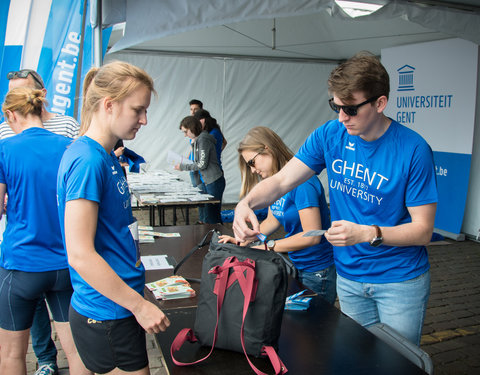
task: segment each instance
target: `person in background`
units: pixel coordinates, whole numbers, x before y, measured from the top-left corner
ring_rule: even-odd
[[[194,116],[199,119],[202,125],[202,129],[207,131],[209,134],[213,135],[216,140],[216,151],[218,160],[221,168],[222,167],[221,162],[221,154],[223,150],[227,146],[227,141],[224,137],[218,124],[216,119],[212,117],[208,111],[204,109],[200,109],[195,112]]]
[[[203,109],[203,105],[202,101],[196,99],[192,99],[191,101],[190,99],[189,106],[190,114],[192,117],[195,113],[195,112],[201,109]],[[205,186],[203,182],[200,177],[200,180],[201,183],[197,185],[197,180],[194,172],[190,171],[189,174],[191,182],[193,187],[198,187],[203,193],[205,190]],[[188,159],[193,161],[193,154],[194,153],[190,152],[188,158]],[[199,212],[199,216],[204,216],[204,213]],[[190,145],[191,143],[191,139],[189,139]]]
[[[32,342],[32,346],[38,361],[38,369],[34,375],[55,375],[58,373],[57,360],[57,350],[51,336],[52,336],[50,317],[44,299],[38,304],[31,329]],[[65,136],[69,138],[74,138],[78,136],[80,124],[72,117],[53,113],[47,111],[45,105],[42,108],[41,118],[44,128],[56,134]],[[24,87],[41,90],[43,97],[46,97],[46,91],[43,80],[39,74],[34,70],[26,69],[9,72],[6,77],[9,81],[9,90],[18,87]],[[0,126],[0,139],[5,139],[16,135],[5,121]]]
[[[323,188],[317,176],[312,176],[309,180],[298,186],[270,205],[267,217],[260,225],[260,232],[269,236],[282,226],[286,233],[285,239],[266,241],[269,250],[288,254],[298,271],[298,278],[301,283],[324,298],[329,304],[334,304],[336,297],[336,273],[333,258],[333,251],[332,246],[323,236],[303,237],[305,233],[311,230],[326,229],[330,228],[330,215]],[[244,197],[260,180],[269,177],[278,172],[294,155],[278,135],[272,130],[266,127],[253,127],[245,136],[238,146],[239,160],[242,182],[240,197]],[[220,237],[220,242],[237,242],[234,238],[226,235]],[[262,245],[252,247],[264,249]]]
[[[48,112],[45,106],[42,109],[42,113],[41,117],[45,129],[50,131],[56,134],[63,135],[69,138],[77,138],[80,126],[74,118],[69,116]],[[23,70],[10,72],[6,75],[9,82],[9,90],[18,87],[28,87],[37,89],[42,91],[42,95],[46,98],[47,91],[44,86],[43,78],[34,70],[28,69],[21,69]],[[0,126],[0,139],[4,139],[15,135],[6,122],[3,122]]]
[[[138,225],[132,214],[130,194],[127,181],[112,149],[120,139],[132,140],[147,121],[146,114],[154,87],[152,78],[143,70],[130,64],[116,61],[90,70],[84,80],[81,135],[66,151],[59,167],[57,185],[59,218],[68,259],[74,292],[72,296],[69,318],[74,339],[81,358],[87,368],[96,373],[134,373],[140,375],[149,374],[145,332],[158,333],[165,330],[171,323],[161,310],[143,297],[145,274],[138,247]]]
[[[125,176],[127,176],[126,168],[130,167],[124,155],[124,151],[125,147],[124,148],[123,140],[119,140],[115,145],[113,149],[114,153],[118,160],[120,165],[121,166]]]
[[[189,103],[190,109],[190,115],[194,115],[196,111],[203,108],[203,103],[199,100],[195,99],[191,99]]]
[[[223,171],[221,159],[221,154],[227,143],[215,118],[212,118],[209,112],[203,108],[197,110],[193,116],[199,119],[202,126],[202,130],[206,130],[209,134],[213,135],[216,141],[215,147],[218,161],[220,167]],[[200,176],[201,183],[197,185],[196,184],[195,176],[191,176],[193,172],[190,172],[193,187],[197,186],[203,194],[208,192],[207,191],[201,175]],[[206,211],[208,207],[205,205],[199,207],[199,223],[202,223],[202,217],[204,221],[207,212]],[[193,153],[190,154],[192,160]]]
[[[390,87],[388,73],[377,57],[367,53],[360,53],[338,66],[331,72],[328,82],[329,92],[332,96],[328,104],[338,115],[338,119],[327,122],[312,133],[298,152],[279,172],[258,184],[236,207],[233,228],[237,239],[244,241],[260,233],[260,227],[252,209],[268,205],[312,176],[327,168],[332,225],[324,236],[334,247],[334,256],[337,273],[337,289],[341,310],[365,327],[381,322],[391,327],[413,343],[419,345],[430,289],[429,263],[426,247],[432,236],[436,207],[438,199],[432,150],[424,139],[412,130],[385,116],[384,111],[387,105]]]
[[[186,137],[191,138],[191,145],[194,159],[192,164],[179,164],[175,165],[175,170],[194,171],[197,185],[201,184],[200,175],[203,180],[206,192],[211,195],[216,199],[220,201],[220,203],[208,204],[204,204],[204,211],[200,210],[200,222],[213,224],[222,222],[221,215],[221,203],[225,186],[225,180],[222,169],[220,167],[217,156],[215,147],[216,141],[214,137],[205,130],[202,130],[202,126],[199,120],[193,116],[186,116],[181,122],[179,127]]]
[[[0,355],[0,374],[26,374],[26,356],[30,328],[32,324],[37,306],[46,296],[55,324],[57,333],[68,360],[70,374],[89,374],[81,362],[74,344],[68,320],[68,312],[72,290],[66,255],[62,240],[56,205],[56,177],[61,158],[71,139],[53,133],[44,129],[41,117],[45,99],[43,91],[22,87],[9,90],[2,108],[6,119],[17,136],[0,141],[0,201],[3,202],[6,192],[9,198],[7,208],[8,221],[0,251]],[[43,366],[36,373],[45,374],[54,373],[54,369]]]

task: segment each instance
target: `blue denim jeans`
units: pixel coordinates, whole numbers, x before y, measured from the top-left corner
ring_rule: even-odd
[[[205,204],[203,208],[205,210],[199,212],[200,221],[211,224],[222,223],[221,214],[221,203],[216,204]],[[205,184],[206,192],[221,201],[222,199],[226,184],[225,179],[222,175],[220,178],[209,184]],[[202,221],[202,212],[203,212],[204,219]]]
[[[206,221],[207,214],[206,205],[200,205],[198,209],[199,211],[199,221],[203,223],[207,222]],[[207,194],[207,190],[205,185],[202,181],[202,183],[196,186],[200,189],[200,190],[202,193]]]
[[[39,366],[46,364],[57,363],[57,349],[51,337],[52,332],[50,318],[44,298],[37,305],[31,329],[32,342],[32,346],[38,361]]]
[[[363,326],[367,327],[379,322],[386,324],[416,345],[420,345],[421,333],[430,291],[430,272],[428,271],[413,279],[395,283],[375,284],[352,281],[337,275],[337,291],[342,312],[349,316]]]
[[[298,280],[306,287],[315,292],[320,296],[324,298],[327,302],[333,305],[336,299],[336,277],[337,277],[335,265],[332,265],[322,270],[317,271],[313,272],[306,272],[298,269]]]

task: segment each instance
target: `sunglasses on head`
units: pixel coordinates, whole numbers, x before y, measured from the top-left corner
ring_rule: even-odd
[[[249,160],[246,163],[248,167],[251,167],[255,168],[255,158],[260,154],[262,153],[260,152],[259,152]]]
[[[23,79],[28,77],[28,75],[31,75],[34,80],[42,87],[40,88],[44,88],[44,84],[41,81],[32,70],[24,69],[23,70],[17,71],[12,71],[7,74],[7,79],[9,80],[18,78],[22,78]]]
[[[334,112],[339,113],[341,109],[346,115],[351,116],[356,116],[359,108],[364,105],[368,103],[370,103],[378,99],[379,97],[380,96],[375,96],[357,105],[339,105],[333,102],[334,98],[329,99],[329,103],[330,107]]]

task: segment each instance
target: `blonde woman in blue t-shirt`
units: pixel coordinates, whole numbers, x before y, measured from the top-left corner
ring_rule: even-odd
[[[266,243],[269,250],[288,254],[298,271],[298,279],[304,285],[321,296],[331,304],[335,303],[336,295],[336,272],[333,259],[333,252],[331,244],[322,236],[304,237],[305,233],[311,230],[326,229],[330,228],[330,216],[323,188],[317,177],[314,176],[283,196],[270,205],[267,217],[260,225],[260,232],[268,236],[281,227],[285,230],[286,234],[285,238],[276,240],[270,239]],[[240,197],[245,196],[260,180],[268,178],[277,172],[292,158],[293,154],[277,134],[272,130],[266,127],[255,127],[248,132],[238,146],[239,163],[242,179]],[[229,236],[221,236],[221,241],[235,243],[235,239]],[[253,247],[261,249],[266,247],[258,245]]]

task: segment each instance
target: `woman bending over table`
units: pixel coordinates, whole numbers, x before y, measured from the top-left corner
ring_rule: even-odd
[[[330,228],[330,215],[323,188],[316,175],[305,182],[279,199],[269,207],[267,218],[260,224],[260,232],[268,236],[281,227],[287,232],[285,238],[278,240],[268,240],[267,245],[269,250],[287,253],[297,269],[299,281],[305,286],[324,298],[331,304],[335,303],[336,295],[336,272],[334,264],[332,246],[323,236],[303,237],[305,233],[311,230],[326,229]],[[276,173],[292,158],[293,154],[278,135],[268,127],[256,127],[251,129],[240,143],[238,148],[240,169],[242,178],[240,197],[245,196],[261,179],[265,179]],[[234,238],[229,236],[221,236],[221,242],[236,242]],[[254,248],[265,249],[260,244]]]

